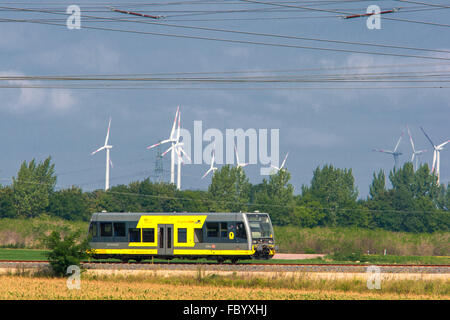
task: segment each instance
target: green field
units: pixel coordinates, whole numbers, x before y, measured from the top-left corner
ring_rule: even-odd
[[[47,258],[44,254],[48,251],[46,250],[34,249],[17,249],[4,248],[0,249],[0,260],[19,260],[34,261],[47,260]]]
[[[282,260],[278,259],[264,260],[243,260],[239,263],[261,263],[306,264],[330,264],[335,263],[358,264],[403,264],[420,265],[425,264],[450,265],[450,257],[424,256],[393,256],[367,255],[363,255],[361,261],[343,260],[336,260],[331,256],[327,256],[323,259],[319,258],[315,259],[299,260]],[[27,260],[34,261],[47,260],[45,253],[49,251],[38,249],[22,249],[0,248],[0,260]],[[194,260],[175,259],[169,260],[154,259],[153,262],[170,264],[171,263],[210,263],[214,261],[204,259]],[[109,259],[111,262],[120,260]],[[153,261],[151,260],[143,260],[146,261]]]

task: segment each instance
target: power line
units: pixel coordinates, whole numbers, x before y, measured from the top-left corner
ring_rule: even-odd
[[[420,4],[420,5],[436,7],[441,8],[446,8],[444,9],[450,8],[450,6],[447,6],[438,4],[422,2],[415,1],[403,0],[398,0],[396,1],[409,3],[416,4]]]
[[[450,86],[437,85],[433,86],[378,86],[342,87],[272,87],[274,86],[266,87],[181,87],[137,86],[114,86],[110,85],[100,86],[61,86],[49,85],[45,86],[41,85],[0,85],[0,88],[7,89],[21,88],[38,89],[67,89],[90,90],[180,90],[191,91],[195,90],[206,91],[225,91],[229,90],[236,91],[246,91],[289,90],[381,90],[426,89],[448,89]]]
[[[363,51],[346,49],[292,45],[288,44],[272,43],[254,41],[238,40],[186,35],[161,33],[134,30],[120,29],[101,27],[85,26],[83,28],[106,31],[111,31],[129,33],[151,35],[170,37],[213,41],[233,43],[249,44],[276,47],[281,47],[301,49],[306,49],[326,51],[336,52],[355,53],[389,56],[426,59],[443,60],[450,60],[450,58],[426,56],[409,55],[392,53]],[[211,31],[238,33],[253,35],[267,36],[316,41],[335,42],[340,42],[336,40],[323,39],[303,38],[292,36],[262,34],[233,30],[217,29],[197,27],[188,26],[168,25],[169,26],[181,28],[200,29]],[[48,22],[29,21],[18,19],[9,19],[3,18],[4,21],[26,22],[60,26],[65,26],[67,25]],[[11,9],[21,11],[33,11],[57,14],[59,13],[46,12],[40,10],[17,8],[13,8],[7,7]],[[399,46],[383,45],[371,44],[353,43],[351,44],[378,46],[383,47],[400,48]],[[433,49],[402,47],[401,49],[430,51],[436,51]],[[146,21],[142,23],[154,24],[158,24],[160,23]],[[449,52],[445,50],[439,52]],[[345,43],[343,40],[341,43]]]
[[[252,0],[242,0],[240,1],[267,5],[278,6],[282,7],[297,8],[315,11],[333,13],[348,15],[352,15],[353,13],[335,10],[325,9],[314,8],[310,7],[300,6],[288,5],[271,2],[267,2]],[[383,17],[383,19],[395,21],[414,23],[421,24],[437,26],[446,27],[450,27],[450,25],[430,22],[404,19],[397,18]]]
[[[214,28],[180,25],[156,22],[140,21],[133,21],[131,22],[142,23],[180,28],[183,28],[199,30],[229,33],[242,34],[255,36],[271,37],[287,39],[302,40],[321,42],[327,42],[350,45],[370,46],[375,47],[388,48],[409,50],[422,51],[445,53],[450,53],[450,50],[441,50],[422,48],[401,46],[382,44],[368,43],[364,42],[346,41],[329,39],[325,39],[305,37],[284,35],[276,34],[262,33],[234,30]],[[135,14],[133,13],[126,13],[129,14]]]
[[[65,75],[54,76],[57,77],[103,77],[126,76],[161,76],[184,75],[222,74],[249,74],[256,73],[260,74],[271,73],[287,73],[311,71],[347,70],[370,69],[387,69],[398,68],[421,67],[435,67],[450,66],[450,63],[419,63],[417,64],[411,63],[409,64],[388,64],[350,66],[307,68],[275,69],[257,69],[217,71],[202,71],[196,72],[192,71],[188,72],[165,72],[143,73],[123,73],[101,74],[87,74]],[[418,71],[410,71],[410,73],[422,73]],[[425,72],[431,72],[436,70],[434,70]],[[396,72],[400,74],[404,72]],[[309,73],[308,76],[312,76]]]
[[[57,76],[47,76],[37,75],[33,76],[11,75],[0,75],[0,81],[61,81],[66,82],[93,81],[118,82],[210,82],[287,82],[330,82],[341,81],[348,82],[391,81],[417,82],[422,81],[442,82],[447,80],[442,78],[450,77],[450,72],[441,73],[434,71],[408,71],[406,72],[353,73],[327,74],[275,75],[270,75],[219,77],[167,77],[150,77],[143,74],[133,77],[124,75],[88,76],[67,75]],[[436,80],[429,80],[430,78]]]

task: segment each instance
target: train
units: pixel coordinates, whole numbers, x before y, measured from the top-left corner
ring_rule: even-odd
[[[187,259],[194,259],[204,258],[222,263],[227,259],[236,264],[239,260],[258,259],[269,259],[273,257],[276,249],[274,233],[269,214],[256,211],[251,213],[233,212],[215,213],[145,213],[101,212],[93,213],[90,221],[88,234],[90,239],[91,253],[94,259],[119,259],[125,262],[131,260],[140,261],[154,258],[170,260],[174,258]]]

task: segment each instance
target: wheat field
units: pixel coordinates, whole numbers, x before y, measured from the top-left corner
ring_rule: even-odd
[[[244,300],[252,299],[275,300],[318,300],[341,299],[352,300],[357,299],[450,299],[450,291],[449,282],[445,280],[396,280],[384,281],[380,290],[368,290],[365,282],[357,279],[352,280],[332,279],[299,280],[273,279],[234,279],[223,277],[175,277],[167,278],[135,276],[102,276],[82,275],[80,289],[68,289],[65,278],[57,278],[29,275],[0,275],[0,300],[17,300],[27,299],[40,300],[120,300],[124,299],[131,300]]]

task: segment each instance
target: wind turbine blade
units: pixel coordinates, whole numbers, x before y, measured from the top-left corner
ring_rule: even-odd
[[[172,142],[172,140],[171,139],[168,139],[161,141],[157,143],[147,147],[147,149],[151,149],[160,145],[164,144],[168,142]]]
[[[413,153],[412,156],[411,161],[412,163],[415,157],[415,154],[417,153]]]
[[[289,154],[289,153],[288,151],[283,161],[281,166],[280,167],[281,170],[284,166],[286,161]]]
[[[109,161],[112,168],[114,168],[114,166],[112,160],[110,159]]]
[[[236,157],[237,164],[239,167],[239,159],[237,149],[235,144],[234,146]]]
[[[107,133],[105,141],[105,147],[108,143],[109,136],[110,130],[111,120],[111,116],[109,119],[108,130],[107,128]]]
[[[271,167],[278,171],[281,169],[273,165],[271,165]]]
[[[415,152],[415,148],[414,144],[410,131],[409,127],[407,127],[407,129],[410,140],[411,146],[412,144],[413,153]]]
[[[450,142],[450,140],[447,141],[443,143],[436,147],[440,149],[441,148],[446,145],[446,144]]]
[[[433,158],[432,167],[431,172],[434,172],[435,168],[436,160],[436,155],[437,151],[435,150],[434,149]]]
[[[392,154],[394,154],[394,152],[389,150],[379,149],[373,149],[373,151],[385,153]]]
[[[431,139],[424,130],[423,127],[420,127],[420,128],[424,134],[431,144],[432,144],[432,145],[434,149],[435,145]]]
[[[162,154],[161,156],[164,156],[176,146],[176,144],[175,144],[170,147],[163,153]]]
[[[151,149],[162,144],[162,142],[159,142],[157,143],[147,147],[147,149]]]
[[[98,152],[106,148],[104,147],[106,146],[103,146],[99,148],[98,149],[91,153],[91,155],[93,155]]]
[[[180,148],[175,148],[175,153],[176,151],[177,156],[180,160],[183,164],[184,163],[180,150]]]
[[[210,171],[211,173],[212,169],[213,168],[208,169],[204,175],[203,174],[202,179],[206,177],[209,173]]]
[[[177,119],[179,111],[179,107],[178,105],[174,120],[172,128],[170,135],[170,139],[173,140],[176,138],[174,136],[175,132]]]
[[[404,133],[403,129],[399,139],[398,140],[398,141],[394,149],[394,151],[395,153],[401,141],[404,134]]]
[[[178,115],[178,124],[177,137],[176,139],[178,143],[180,136],[180,125],[181,111],[180,111]]]
[[[190,161],[188,162],[192,162],[190,157],[188,155],[184,150],[184,149],[180,147],[180,150],[183,155]]]

